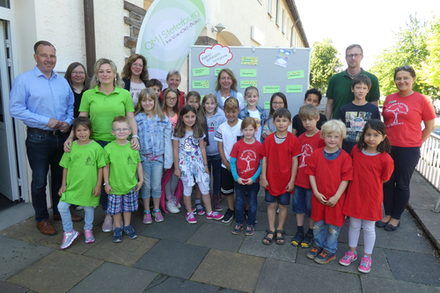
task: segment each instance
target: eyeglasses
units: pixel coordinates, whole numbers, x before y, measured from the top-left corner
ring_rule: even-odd
[[[361,54],[347,54],[346,57],[349,58],[356,58],[363,55]]]
[[[125,132],[131,130],[128,128],[118,128],[116,129],[112,129],[113,131],[118,132]]]

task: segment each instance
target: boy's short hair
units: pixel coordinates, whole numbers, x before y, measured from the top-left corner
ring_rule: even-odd
[[[372,84],[370,78],[368,76],[361,74],[359,75],[354,77],[352,81],[352,85],[351,88],[354,89],[355,85],[359,84],[363,84],[367,85],[368,89],[371,89]]]
[[[125,122],[126,123],[129,125],[128,118],[125,116],[117,116],[113,119],[112,123],[118,122],[121,123]]]
[[[319,103],[320,103],[322,99],[322,95],[321,91],[317,90],[319,89],[312,88],[312,89],[307,90],[304,97],[304,100],[306,100],[309,94],[314,94],[319,97],[318,98]]]
[[[346,127],[344,123],[339,120],[333,119],[324,123],[321,128],[321,137],[323,138],[328,134],[335,132],[340,134],[342,139],[345,139],[346,137]]]
[[[151,79],[146,82],[146,88],[152,87],[154,86],[158,86],[162,91],[163,86],[161,82],[157,79]]]
[[[291,120],[291,114],[289,110],[285,108],[280,108],[275,111],[273,115],[273,120],[274,120],[278,117],[282,118],[283,117],[287,118],[290,122]]]
[[[234,97],[229,97],[229,98],[225,100],[224,105],[224,109],[225,113],[227,111],[239,110],[239,104],[238,100]]]
[[[257,123],[255,119],[251,117],[247,117],[243,119],[241,126],[241,130],[245,129],[246,128],[251,125],[254,129],[257,129]]]
[[[310,119],[318,119],[320,118],[319,111],[316,107],[310,104],[306,104],[306,105],[301,106],[299,112],[299,117],[301,120]]]

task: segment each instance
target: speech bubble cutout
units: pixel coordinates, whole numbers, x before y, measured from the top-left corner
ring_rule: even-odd
[[[205,49],[199,56],[199,60],[201,64],[207,67],[213,67],[217,65],[224,65],[228,63],[233,57],[233,55],[229,47],[220,45],[221,44],[217,44],[213,46]]]

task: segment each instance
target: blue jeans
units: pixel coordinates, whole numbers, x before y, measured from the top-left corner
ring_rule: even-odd
[[[311,204],[312,190],[308,189],[298,186],[295,185],[295,190],[293,195],[292,206],[292,210],[294,213],[301,214],[305,214],[310,217],[311,211]]]
[[[157,198],[161,198],[161,182],[163,171],[163,160],[144,160],[142,162],[143,174],[144,182],[142,187],[141,192],[142,199],[149,199],[150,197]]]
[[[337,249],[338,242],[338,238],[341,228],[337,226],[327,224],[323,221],[315,222],[313,229],[314,240],[316,246],[324,249],[331,253],[336,253]]]
[[[28,129],[26,144],[27,155],[32,172],[31,193],[33,207],[35,211],[35,218],[38,222],[49,218],[49,214],[47,209],[46,194],[47,176],[50,166],[51,176],[51,195],[53,212],[57,214],[58,212],[57,207],[59,200],[58,191],[60,187],[62,179],[62,172],[63,168],[58,165],[63,154],[63,144],[67,137],[67,134],[54,135],[43,131]]]
[[[212,193],[213,196],[219,196],[220,194],[221,180],[221,160],[220,155],[215,155],[211,156],[207,156],[207,160],[208,166],[210,173],[212,173],[213,182]]]
[[[62,201],[59,201],[58,206],[58,210],[59,210],[62,221],[63,229],[64,232],[72,232],[73,229],[73,225],[70,210],[70,204]],[[85,215],[84,220],[84,230],[92,230],[93,226],[94,214],[94,207],[90,207],[88,206],[84,208]]]
[[[104,211],[106,212],[108,207],[108,196],[105,190],[104,186],[102,186],[100,199],[100,203]],[[99,140],[95,141],[99,144],[104,148],[109,142],[110,141],[97,141]]]
[[[235,182],[234,186],[236,198],[235,199],[235,215],[237,224],[244,224],[244,203],[247,196],[249,205],[248,214],[248,225],[255,225],[257,206],[257,195],[260,187],[259,183],[254,183],[250,185],[241,185]]]

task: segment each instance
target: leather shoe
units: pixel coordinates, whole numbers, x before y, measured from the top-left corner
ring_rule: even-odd
[[[78,222],[82,221],[83,218],[80,216],[72,213],[71,216],[73,222]],[[60,214],[54,214],[53,216],[53,220],[56,221],[60,221],[61,219],[61,218]]]
[[[389,223],[384,227],[384,230],[389,232],[394,231],[395,231],[399,228],[400,224],[400,222],[395,226]]]
[[[380,220],[378,221],[376,221],[375,226],[379,228],[384,228],[388,223],[389,222],[384,222]]]
[[[56,235],[57,233],[57,232],[53,225],[46,219],[36,223],[37,228],[40,232],[41,233],[45,235]]]

